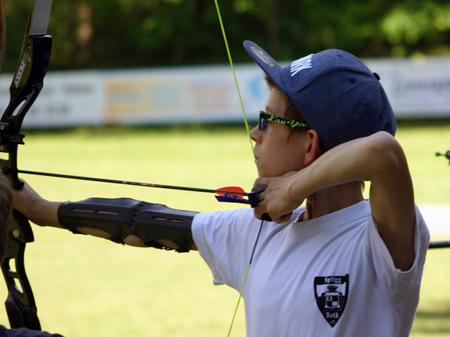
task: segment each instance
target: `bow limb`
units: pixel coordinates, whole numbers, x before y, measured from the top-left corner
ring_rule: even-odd
[[[14,189],[18,190],[23,187],[23,182],[19,181],[17,163],[18,145],[23,143],[24,136],[20,132],[24,118],[39,94],[43,86],[43,79],[47,71],[50,58],[51,44],[51,36],[46,35],[52,0],[34,0],[17,68],[14,74],[10,89],[10,101],[0,120],[0,152],[8,153],[8,159],[0,159],[0,169],[9,177]],[[34,298],[24,267],[24,253],[26,243],[34,241],[33,233],[27,219],[20,213],[14,210],[7,231],[6,250],[1,261],[1,266],[8,290],[8,296],[5,304],[11,328],[27,327],[34,330],[41,330]],[[0,0],[0,4],[2,15],[2,30],[1,57],[4,54],[6,24],[3,15],[3,2]],[[13,262],[16,268],[10,267]]]

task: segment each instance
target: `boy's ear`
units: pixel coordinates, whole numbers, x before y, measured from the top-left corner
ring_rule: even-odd
[[[313,163],[322,153],[320,148],[319,137],[318,132],[317,134],[316,130],[311,129],[307,131],[307,143],[305,146],[305,159],[304,164],[307,166]]]

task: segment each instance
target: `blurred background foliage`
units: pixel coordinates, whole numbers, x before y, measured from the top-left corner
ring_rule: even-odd
[[[430,55],[450,55],[450,2],[441,0],[365,0],[282,0],[219,0],[224,23],[234,62],[251,62],[241,45],[247,39],[255,41],[278,60],[291,60],[323,49],[334,48],[344,49],[360,57],[394,57]],[[51,65],[51,70],[137,67],[227,63],[227,58],[213,0],[106,0],[80,0],[68,1],[54,0],[48,33],[54,37]],[[3,71],[11,72],[15,69],[28,17],[33,0],[4,0],[7,25],[7,48]]]

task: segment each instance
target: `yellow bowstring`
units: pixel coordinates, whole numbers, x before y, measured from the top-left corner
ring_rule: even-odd
[[[249,138],[253,156],[254,156],[254,150],[252,141],[250,133],[250,130],[243,103],[238,83],[235,72],[231,55],[229,48],[225,31],[219,7],[217,0],[214,0],[224,40],[228,56],[234,79],[238,94],[245,123],[246,128]],[[233,326],[237,312],[247,279],[249,273],[254,252],[259,237],[259,233],[256,241],[251,258],[250,260],[242,286],[237,303],[230,326],[227,337],[230,337]],[[261,224],[260,232],[262,227],[262,222]]]
[[[215,4],[217,11],[220,24],[225,44],[228,56],[234,79],[238,94],[243,115],[246,128],[249,138],[253,156],[254,156],[254,152],[253,145],[250,133],[250,130],[243,103],[238,83],[236,76],[232,59],[228,44],[226,35],[219,7],[218,2],[219,1],[215,0]]]
[[[232,319],[227,336],[228,337],[230,337],[231,333],[234,323],[235,319],[240,303],[244,289],[250,269],[251,265],[251,263],[249,263],[244,280],[244,281],[241,288],[238,299],[235,309]]]

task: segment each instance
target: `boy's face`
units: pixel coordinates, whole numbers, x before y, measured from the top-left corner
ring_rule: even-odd
[[[255,143],[254,153],[256,158],[255,163],[257,167],[259,177],[271,177],[280,176],[288,172],[297,171],[305,167],[303,149],[307,136],[307,132],[296,132],[292,133],[289,126],[269,121],[267,127],[261,131],[256,126],[251,132],[251,136]],[[266,107],[266,112],[280,117],[284,117],[285,105],[286,105],[285,96],[276,89],[272,89],[267,100]]]

